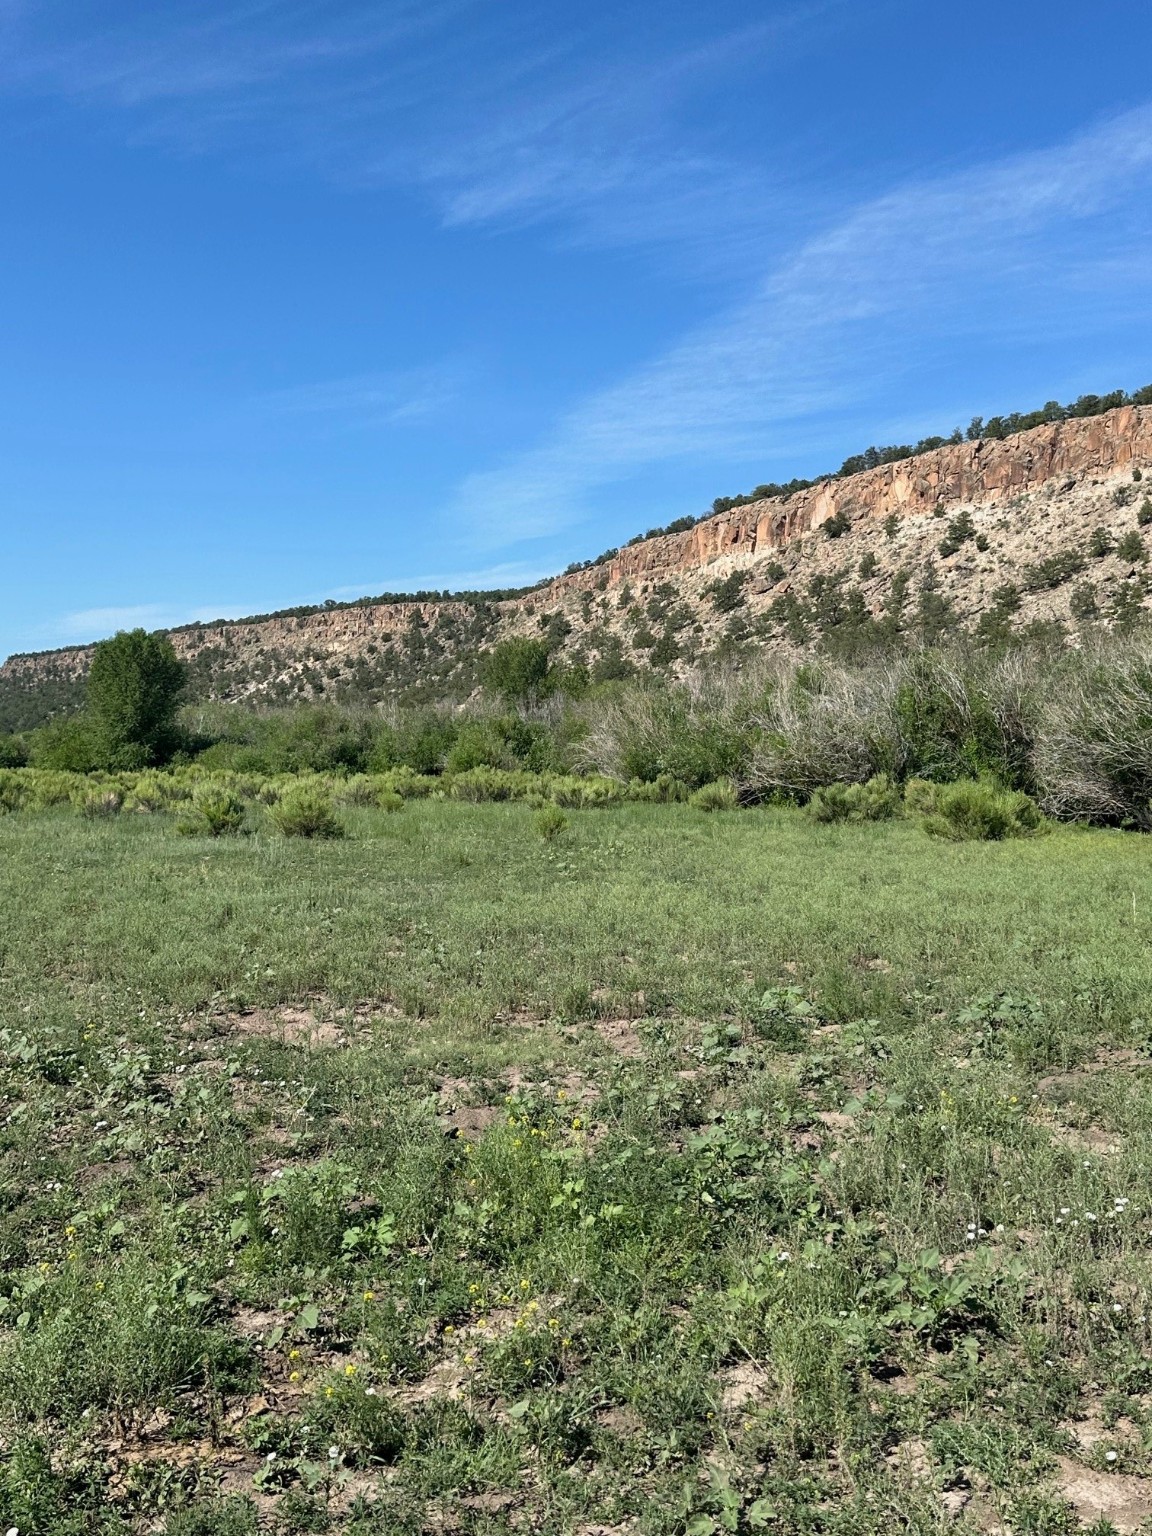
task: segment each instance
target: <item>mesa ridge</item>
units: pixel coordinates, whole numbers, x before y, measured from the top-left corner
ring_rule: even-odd
[[[730,655],[742,645],[795,647],[887,619],[891,628],[925,590],[968,632],[990,619],[1015,627],[1075,623],[1091,612],[1106,626],[1128,622],[1148,605],[1144,561],[1118,552],[1152,488],[1152,406],[1127,405],[1096,416],[1046,423],[1008,438],[952,443],[844,478],[831,477],[785,498],[754,501],[713,514],[684,531],[647,538],[513,597],[368,602],[302,613],[188,625],[168,631],[178,653],[189,662],[196,696],[278,702],[325,697],[376,702],[417,688],[464,696],[473,686],[478,651],[512,635],[545,635],[558,658],[609,676],[648,666],[676,673],[713,655]],[[10,697],[55,687],[63,697],[87,674],[91,645],[10,657],[0,669],[0,686]],[[945,531],[958,518],[962,535],[951,549]]]

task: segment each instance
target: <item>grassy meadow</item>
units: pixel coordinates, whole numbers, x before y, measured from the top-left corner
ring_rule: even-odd
[[[343,839],[176,835],[168,813],[79,816],[62,807],[0,815],[0,1524],[27,1536],[246,1536],[257,1531],[705,1536],[715,1533],[1125,1532],[1152,1518],[1152,862],[1143,836],[1067,825],[998,843],[940,841],[908,821],[821,825],[796,808],[706,812],[687,804],[621,803],[549,819],[525,805],[423,798],[392,811],[345,806]]]

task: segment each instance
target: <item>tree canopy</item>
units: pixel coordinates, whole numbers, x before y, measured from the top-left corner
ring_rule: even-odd
[[[120,632],[95,646],[87,684],[88,716],[92,730],[110,767],[139,767],[163,758],[172,746],[175,714],[185,679],[185,668],[167,637],[138,629]]]
[[[550,667],[549,647],[544,641],[521,637],[515,637],[500,643],[488,654],[483,667],[483,680],[486,686],[498,694],[511,705],[532,701],[547,692]]]

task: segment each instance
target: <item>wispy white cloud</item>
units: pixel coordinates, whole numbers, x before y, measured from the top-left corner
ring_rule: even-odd
[[[570,77],[550,59],[540,60],[511,86],[505,81],[473,102],[475,120],[465,133],[449,119],[449,133],[431,137],[410,166],[385,159],[381,168],[424,182],[439,198],[448,225],[563,220],[577,239],[607,243],[672,243],[725,248],[729,259],[751,227],[760,233],[779,214],[784,185],[723,147],[683,128],[684,108],[755,57],[762,71],[784,65],[843,9],[841,0],[816,0],[780,10],[774,17],[675,51],[616,58],[599,65],[584,63]]]
[[[409,426],[437,417],[474,382],[473,370],[460,359],[410,369],[387,371],[313,383],[262,393],[249,402],[249,411],[263,418],[315,419],[327,424],[346,426]]]
[[[1086,320],[1098,326],[1110,305],[1134,313],[1152,311],[1152,271],[1145,256],[1152,237],[1152,108],[1144,106],[1062,145],[940,179],[913,183],[864,206],[803,245],[762,279],[749,299],[693,333],[629,377],[571,409],[542,444],[495,470],[470,475],[460,487],[453,513],[492,544],[547,534],[581,516],[594,489],[624,481],[648,467],[696,458],[767,462],[787,449],[802,452],[820,414],[825,437],[829,412],[884,413],[884,397],[902,371],[962,333],[1007,345],[1058,334],[1073,335]]]
[[[248,96],[251,112],[274,105],[254,88],[275,84],[280,88],[279,101],[290,109],[293,85],[320,71],[389,53],[433,29],[461,7],[458,0],[393,0],[385,17],[376,9],[359,8],[342,17],[315,5],[280,6],[259,0],[250,4],[188,9],[161,4],[85,32],[78,28],[62,37],[46,35],[34,26],[39,13],[24,5],[0,8],[0,21],[10,24],[0,77],[8,86],[35,89],[127,108],[182,101],[189,104],[230,95]]]
[[[304,161],[323,176],[359,186],[421,189],[449,226],[551,222],[568,239],[598,244],[663,246],[692,261],[733,268],[779,224],[791,192],[754,157],[742,157],[731,139],[688,124],[692,105],[757,62],[760,86],[773,68],[785,68],[851,10],[846,0],[782,0],[756,25],[720,32],[701,21],[693,32],[656,50],[646,5],[623,5],[602,37],[589,17],[577,25],[556,6],[515,14],[477,0],[395,0],[383,9],[354,0],[338,5],[215,2],[193,10],[162,3],[130,14],[117,27],[36,26],[40,8],[6,22],[0,10],[0,90],[32,92],[119,113],[130,137],[159,138],[190,152],[219,148]]]

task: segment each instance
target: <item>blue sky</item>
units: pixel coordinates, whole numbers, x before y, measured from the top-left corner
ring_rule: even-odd
[[[518,584],[763,480],[820,472],[870,443],[904,440],[996,412],[1152,380],[1152,15],[1145,0],[1099,0],[1091,8],[1008,0],[615,1],[359,0],[167,3],[163,0],[0,0],[0,654],[87,640],[129,624],[160,625],[399,588]]]

